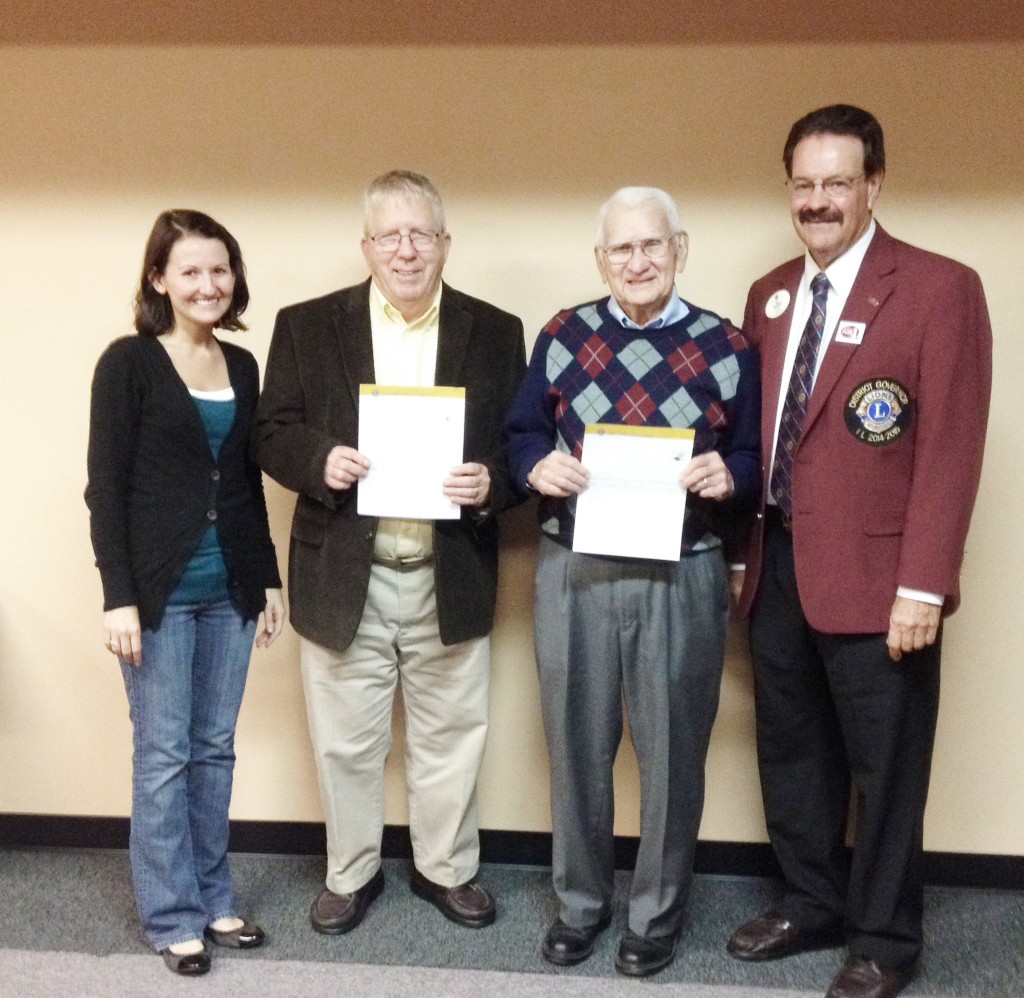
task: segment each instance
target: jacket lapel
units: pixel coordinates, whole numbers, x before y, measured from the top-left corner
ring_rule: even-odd
[[[369,290],[370,284],[369,280],[353,289],[346,297],[335,302],[332,309],[332,316],[339,345],[342,362],[353,404],[358,408],[360,384],[375,384],[375,375],[369,305]]]
[[[441,297],[438,340],[434,384],[441,387],[456,387],[463,383],[462,374],[465,357],[472,331],[472,316],[468,309],[465,309],[459,293],[444,285]]]
[[[796,296],[803,267],[803,257],[793,261],[783,274],[777,288],[771,288],[772,294],[783,290],[790,295],[788,307],[779,315],[769,320],[765,314],[758,318],[765,324],[759,345],[762,362],[762,382],[764,386],[775,386],[775,394],[764,400],[765,412],[772,414],[772,418],[762,420],[762,446],[769,468],[773,459],[772,446],[775,430],[775,418],[780,392],[787,390],[792,370],[785,367],[786,353]],[[767,309],[767,302],[760,307]]]

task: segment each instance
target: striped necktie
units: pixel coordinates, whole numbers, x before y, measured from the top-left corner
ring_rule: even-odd
[[[813,297],[811,312],[800,338],[781,418],[770,484],[771,495],[775,500],[782,515],[788,520],[792,515],[792,474],[795,452],[801,437],[803,421],[812,390],[816,359],[824,328],[829,282],[824,273],[817,273],[810,285]]]

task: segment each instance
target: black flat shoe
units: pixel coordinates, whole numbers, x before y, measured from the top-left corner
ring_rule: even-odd
[[[238,949],[247,949],[259,947],[265,942],[265,934],[261,927],[244,919],[243,924],[236,929],[224,931],[215,929],[208,925],[204,931],[205,938],[220,946]]]
[[[177,974],[185,976],[199,976],[207,973],[211,967],[211,958],[205,948],[200,952],[188,954],[174,954],[169,948],[160,951],[160,955],[168,969]]]
[[[629,930],[621,940],[615,963],[616,970],[621,974],[634,977],[646,977],[657,973],[669,965],[675,957],[676,937],[641,937]]]
[[[604,915],[596,924],[583,928],[575,928],[567,925],[558,917],[551,926],[542,944],[542,954],[547,961],[559,966],[571,966],[584,961],[592,955],[597,936],[608,927],[611,921],[611,912]]]

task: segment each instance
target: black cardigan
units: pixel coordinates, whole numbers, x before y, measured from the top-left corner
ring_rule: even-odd
[[[85,498],[91,514],[91,537],[103,587],[105,609],[137,605],[143,629],[158,627],[168,599],[208,524],[214,521],[228,571],[230,593],[247,619],[255,619],[265,606],[265,589],[281,585],[267,518],[261,473],[248,457],[249,434],[259,391],[258,367],[251,353],[230,343],[221,343],[237,407],[234,421],[215,462],[201,416],[164,347],[154,338],[135,334],[115,340],[99,358],[93,380]]]

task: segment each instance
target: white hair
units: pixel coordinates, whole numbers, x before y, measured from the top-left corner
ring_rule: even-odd
[[[660,209],[671,233],[675,234],[682,231],[682,225],[678,208],[673,198],[666,192],[660,188],[637,186],[627,186],[616,191],[598,210],[595,234],[595,247],[599,248],[603,245],[607,220],[610,213],[617,208],[634,208],[654,204]]]
[[[440,195],[433,183],[424,175],[406,170],[393,170],[374,179],[363,194],[364,222],[364,231],[369,234],[368,225],[374,210],[382,201],[392,197],[405,197],[422,198],[430,204],[437,228],[442,233],[446,231],[445,213]]]

